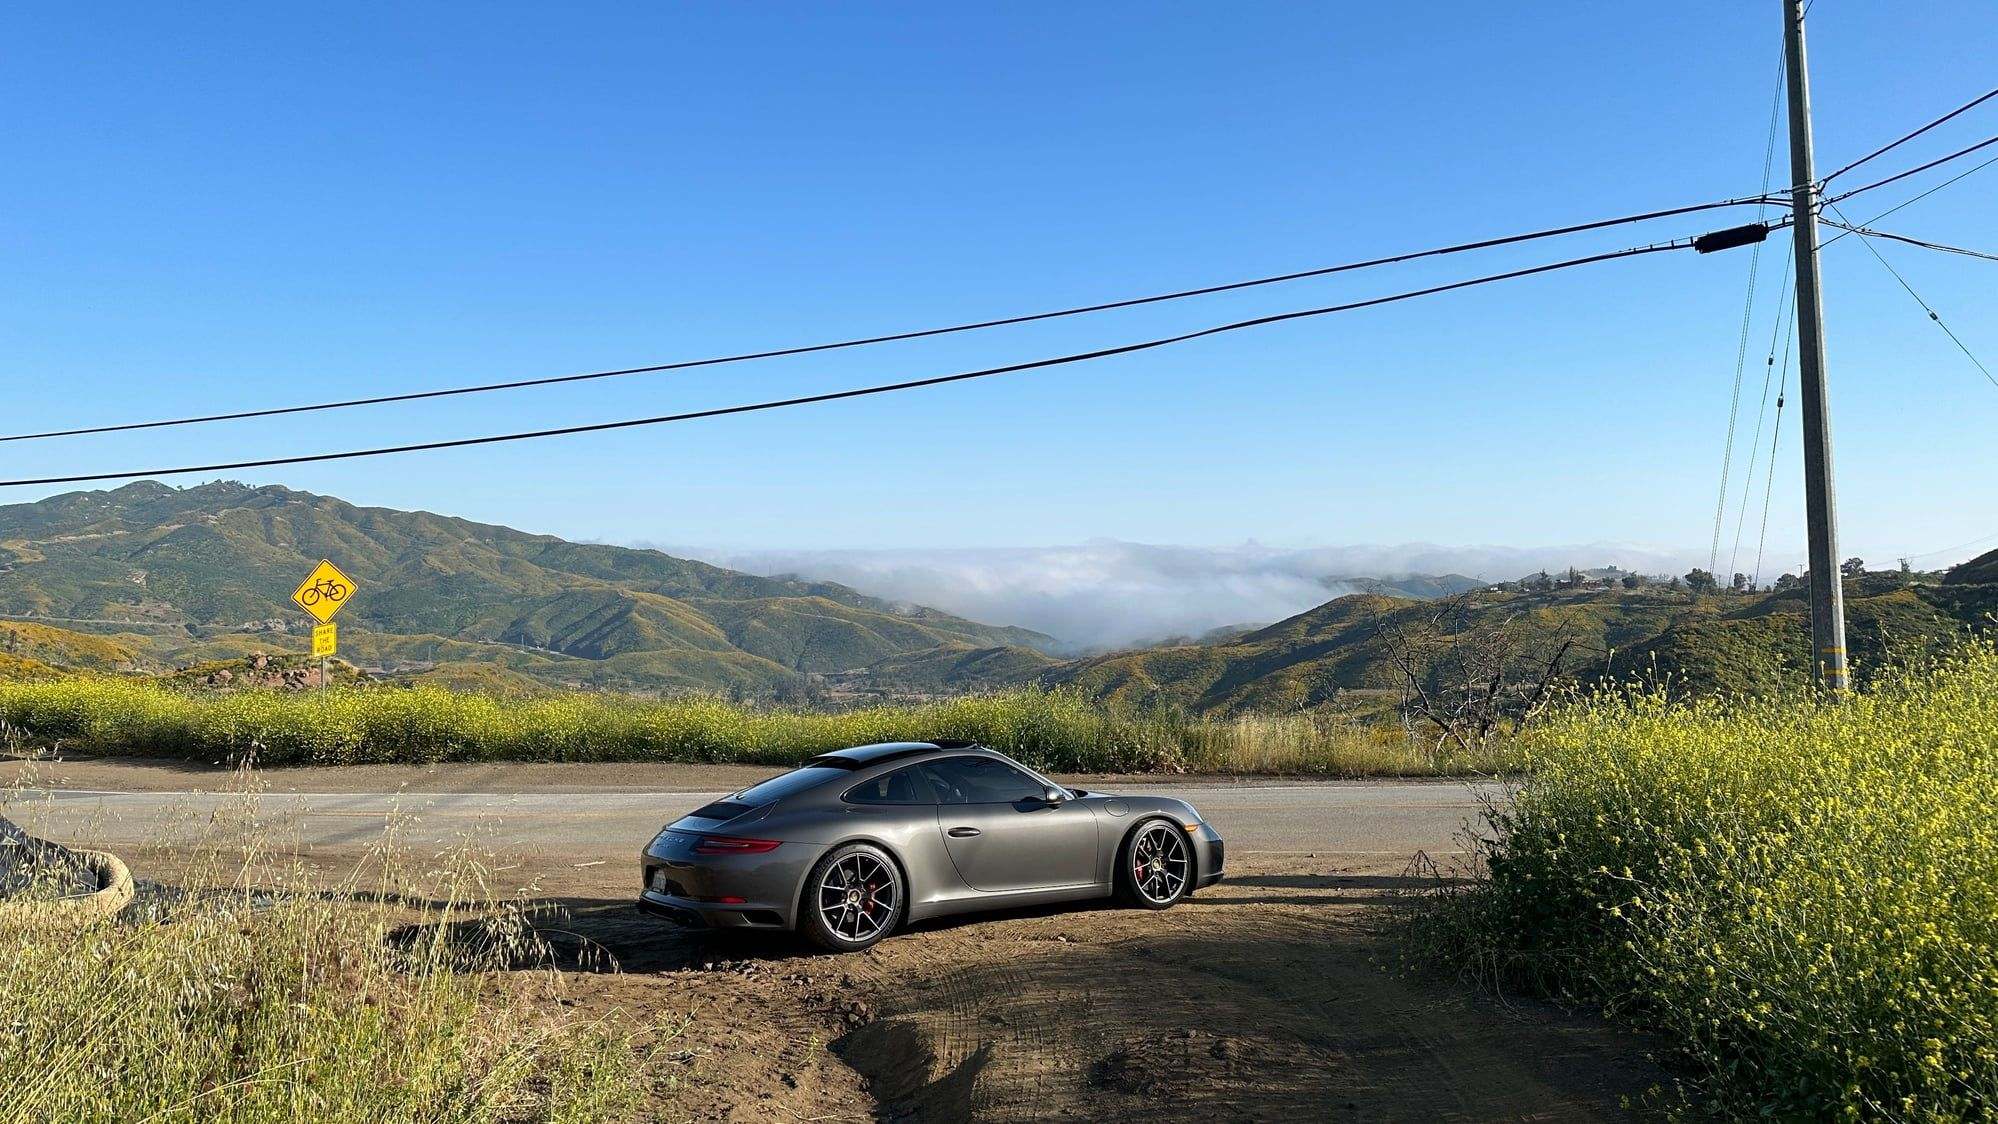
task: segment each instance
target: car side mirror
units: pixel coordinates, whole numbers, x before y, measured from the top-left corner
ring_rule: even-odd
[[[1059,806],[1067,802],[1068,794],[1063,790],[1054,786],[1049,786],[1044,790],[1043,802],[1050,806]]]

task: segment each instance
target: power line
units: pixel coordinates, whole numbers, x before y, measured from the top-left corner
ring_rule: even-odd
[[[296,414],[553,385],[780,358],[996,328],[1228,292],[1497,247],[1710,210],[1770,202],[1767,196],[1721,200],[1580,223],[1270,276],[1049,311],[823,343],[667,363],[392,394],[334,401],[0,436],[0,443],[129,431]]]
[[[1719,200],[1552,228],[1270,276],[1068,308],[881,335],[699,359],[296,405],[6,435],[0,435],[0,443],[100,434],[308,413],[536,387],[739,363],[912,340],[1095,313],[1245,289],[1514,244],[1732,206],[1765,205],[1773,200],[1766,192],[1762,196]],[[1997,137],[1836,197],[1841,200],[1910,176],[1998,142]],[[1971,173],[1966,172],[1903,203],[1902,207]]]
[[[1937,118],[1907,134],[1845,165],[1820,179],[1820,183],[1826,183],[1908,142],[1949,121],[1986,101],[1998,96],[1998,89],[1993,89]]]
[[[1891,240],[1927,249],[1998,262],[1998,255],[1878,230],[1863,226],[1853,226],[1840,222],[1826,220],[1828,224],[1849,232]]]
[[[1753,573],[1753,583],[1759,585],[1759,579],[1765,556],[1767,531],[1772,498],[1775,467],[1780,438],[1790,357],[1796,326],[1795,317],[1785,318],[1779,305],[1777,322],[1782,334],[1782,361],[1776,368],[1776,386],[1777,392],[1775,416],[1771,429],[1771,450],[1765,476],[1765,493],[1759,532],[1755,567]],[[1775,352],[1775,334],[1772,330],[1771,355]],[[1788,261],[1794,265],[1794,255]],[[1745,512],[1746,494],[1745,488],[1744,507]]]
[[[1774,201],[1766,191],[1762,196],[1719,200],[1546,229],[1283,274],[1036,313],[808,345],[657,364],[382,395],[333,401],[6,435],[0,435],[0,443],[99,434],[326,411],[715,366],[875,345],[1048,320],[1227,292],[1460,253],[1733,206],[1763,205]],[[1995,138],[1837,197],[1843,199],[1917,173],[1997,142]],[[1906,141],[1905,137],[1839,170],[1844,172]],[[1963,177],[1968,171],[1914,198],[1922,197]],[[1940,122],[1933,122],[1914,136]]]
[[[1908,561],[1952,553],[1966,547],[1975,547],[1981,543],[1987,543],[1993,539],[1998,539],[1998,530],[1988,535],[1981,535],[1965,543],[1957,543],[1952,547],[1943,547],[1938,551],[1923,551],[1917,555],[1908,555]]]
[[[1986,168],[1998,163],[1998,157],[1992,157],[1946,180],[1941,182],[1902,202],[1875,215],[1859,225],[1868,226],[1912,204],[1930,196]],[[1846,231],[1825,241],[1821,249],[1847,236],[1852,231]]]
[[[1746,514],[1756,469],[1756,456],[1767,417],[1771,384],[1775,381],[1780,398],[1781,382],[1775,367],[1777,339],[1783,333],[1784,313],[1788,300],[1787,290],[1791,268],[1794,264],[1794,245],[1785,257],[1784,276],[1779,291],[1779,303],[1772,329],[1769,351],[1765,363],[1765,375],[1760,397],[1755,432],[1751,439],[1747,474],[1743,484],[1743,495],[1738,512],[1736,529],[1731,550],[1730,573],[1737,573]],[[1788,352],[1786,339],[1785,362],[1787,367]]]
[[[1873,256],[1900,284],[1932,320],[1994,386],[1998,388],[1998,378],[1985,366],[1941,319],[1937,313],[1912,287],[1909,283],[1873,245],[1871,236],[1861,230],[1862,242]],[[1841,220],[1845,217],[1836,207],[1829,204]]]
[[[1710,546],[1709,573],[1717,569],[1718,548],[1723,526],[1739,410],[1740,396],[1755,299],[1762,242],[1756,242],[1751,251],[1745,299],[1738,340],[1737,358],[1732,387],[1725,443]],[[1765,155],[1761,186],[1766,197],[1773,168],[1777,122],[1779,118],[1783,88],[1784,62],[1780,53],[1765,142]],[[1762,210],[1758,206],[1757,219],[1762,217]]]
[[[1779,368],[1775,417],[1771,432],[1771,449],[1765,479],[1765,494],[1752,584],[1759,584],[1760,573],[1763,567],[1776,461],[1781,433],[1781,420],[1785,403],[1784,387],[1786,383],[1794,324],[1794,319],[1785,333],[1782,362]]]
[[[1828,198],[1823,203],[1827,206],[1915,175],[1998,143],[1998,136],[1994,136],[1918,166]]]
[[[1263,316],[1156,339],[1015,364],[838,391],[664,415],[528,431],[324,453],[198,465],[7,480],[0,480],[0,487],[76,483],[312,463],[600,432],[748,413],[883,394],[1081,362],[1154,349],[1239,330],[1370,307],[1611,260],[1691,248],[1691,239],[1677,240],[1597,254],[1336,305]]]

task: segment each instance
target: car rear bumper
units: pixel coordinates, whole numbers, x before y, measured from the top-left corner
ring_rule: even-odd
[[[662,894],[646,889],[635,903],[639,911],[687,928],[708,929],[753,929],[776,930],[788,928],[787,920],[776,910],[748,905],[720,906]]]
[[[640,911],[686,926],[722,929],[782,929],[791,927],[803,879],[820,848],[794,843],[781,843],[775,850],[760,854],[705,856],[693,854],[692,847],[700,836],[664,830],[641,854]]]

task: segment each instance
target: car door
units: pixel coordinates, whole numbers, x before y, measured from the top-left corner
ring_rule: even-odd
[[[1042,782],[1008,763],[984,755],[944,758],[922,766],[939,798],[938,821],[951,861],[965,882],[978,891],[1019,892],[1089,885],[1096,880],[1098,827],[1094,813],[1078,800],[1048,804]]]

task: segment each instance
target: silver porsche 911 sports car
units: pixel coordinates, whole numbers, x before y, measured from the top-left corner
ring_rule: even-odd
[[[839,750],[708,805],[666,826],[643,851],[640,909],[685,925],[733,929],[795,929],[825,948],[846,952],[871,946],[906,922],[956,913],[1118,895],[1136,908],[1163,909],[1223,877],[1224,842],[1187,802],[1166,797],[1130,797],[1064,788],[996,751],[966,743],[884,743]]]

